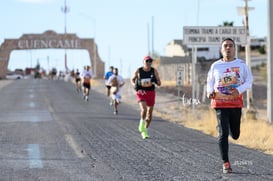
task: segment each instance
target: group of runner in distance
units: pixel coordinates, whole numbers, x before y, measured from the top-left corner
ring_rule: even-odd
[[[143,66],[138,68],[134,73],[130,80],[130,82],[133,86],[136,92],[136,96],[140,109],[140,118],[139,125],[138,129],[141,134],[142,138],[145,139],[149,137],[148,128],[152,120],[152,115],[155,102],[156,93],[155,90],[155,85],[160,86],[161,83],[158,72],[155,68],[152,67],[153,59],[149,56],[145,56],[143,60]],[[114,115],[118,115],[118,106],[122,100],[122,94],[121,89],[125,83],[124,79],[119,73],[118,68],[110,66],[108,71],[104,75],[106,90],[106,94],[110,99],[109,105],[113,107],[113,111]],[[83,99],[88,102],[91,85],[91,79],[93,76],[90,66],[85,66],[81,74],[78,70],[75,73],[75,80],[77,92],[83,92]]]

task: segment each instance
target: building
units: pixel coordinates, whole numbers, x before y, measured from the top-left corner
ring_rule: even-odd
[[[167,44],[166,49],[166,56],[169,57],[179,56],[182,57],[187,56],[191,56],[193,46],[189,46],[183,45],[183,40],[179,40],[175,39],[177,40],[172,40],[171,42]],[[202,58],[206,60],[216,59],[219,58],[219,53],[220,47],[218,46],[196,46],[197,50],[197,56],[198,58]]]
[[[166,56],[160,56],[160,62],[159,71],[160,69],[162,79],[168,81],[176,80],[176,73],[175,73],[178,69],[183,71],[183,85],[191,85],[192,83],[192,64],[193,60],[191,54],[192,56],[192,47],[187,46],[182,44],[182,40],[172,40],[171,42],[167,44],[166,49]],[[196,63],[196,72],[198,72],[197,78],[196,80],[203,82],[204,75],[207,73],[207,67],[209,67],[205,65],[204,61],[208,60],[208,64],[210,64],[210,60],[214,60],[219,58],[220,57],[219,50],[219,46],[197,46],[197,60],[202,60],[202,64],[198,63],[197,65]]]

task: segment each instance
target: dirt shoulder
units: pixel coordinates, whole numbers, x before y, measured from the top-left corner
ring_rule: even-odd
[[[0,80],[0,89],[1,89],[6,86],[13,82],[13,80]]]

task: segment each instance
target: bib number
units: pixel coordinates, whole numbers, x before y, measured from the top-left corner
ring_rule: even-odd
[[[151,87],[152,85],[151,78],[144,78],[146,79],[141,79],[141,86],[144,87]]]

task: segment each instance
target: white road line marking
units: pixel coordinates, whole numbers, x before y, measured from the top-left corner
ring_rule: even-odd
[[[84,157],[84,155],[75,141],[71,135],[67,134],[66,133],[65,138],[66,140],[69,145],[73,150],[77,156],[77,157],[82,158]]]
[[[38,144],[30,144],[29,143],[27,151],[28,149],[29,163],[29,167],[32,168],[43,168],[43,164],[40,156],[40,149]]]
[[[35,107],[35,103],[34,102],[30,102],[29,105],[29,107],[34,108]]]

